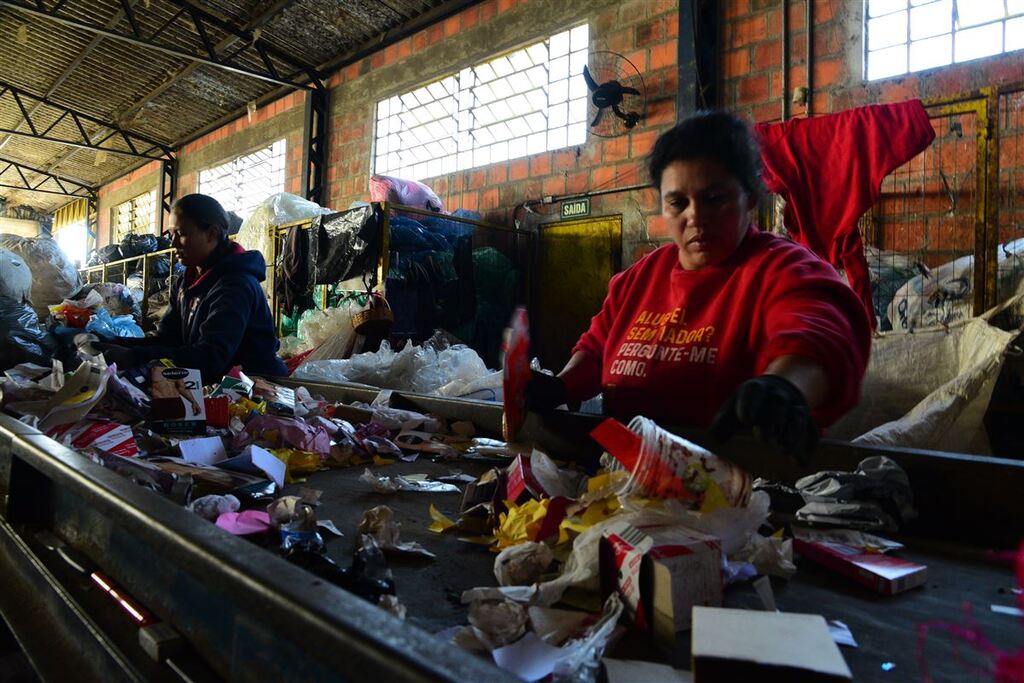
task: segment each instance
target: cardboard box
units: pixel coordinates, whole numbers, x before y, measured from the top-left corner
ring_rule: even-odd
[[[151,367],[151,383],[150,390],[152,398],[149,424],[153,430],[162,433],[205,435],[206,427],[206,416],[200,370],[171,367],[158,366]]]
[[[95,447],[118,456],[127,457],[134,457],[140,454],[139,447],[134,437],[131,427],[107,420],[87,420],[81,422],[62,425],[48,431],[47,435],[63,444],[79,449],[90,447]]]
[[[794,548],[799,554],[865,586],[883,595],[893,595],[923,585],[927,582],[928,574],[927,566],[899,558],[874,552],[866,552],[863,548],[828,540],[814,540],[797,536],[794,539]]]
[[[640,529],[623,522],[609,526],[601,540],[600,553],[602,591],[607,595],[614,590],[620,594],[626,610],[639,629],[652,632],[659,643],[671,647],[677,632],[691,628],[691,608],[696,605],[721,605],[723,589],[721,570],[722,566],[721,546],[717,538],[683,527],[656,527]]]
[[[852,680],[852,675],[830,633],[825,618],[816,615],[745,610],[695,606],[692,611],[691,659],[694,683],[711,683],[743,681],[802,683],[834,683]]]

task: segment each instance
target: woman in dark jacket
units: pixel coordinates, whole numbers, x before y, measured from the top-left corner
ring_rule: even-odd
[[[185,273],[176,279],[172,287],[168,311],[160,321],[156,335],[141,339],[118,339],[118,343],[100,345],[106,359],[122,368],[133,367],[154,359],[167,358],[179,367],[199,369],[206,384],[217,381],[233,366],[240,365],[246,373],[270,376],[284,376],[288,372],[277,354],[279,345],[267,299],[260,285],[266,276],[266,265],[262,253],[245,249],[230,240],[228,215],[215,198],[201,194],[189,194],[176,201],[171,209],[172,243],[176,257],[186,268]]]

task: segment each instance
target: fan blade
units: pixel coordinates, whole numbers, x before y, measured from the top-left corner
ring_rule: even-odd
[[[590,91],[595,91],[598,89],[598,84],[595,82],[590,73],[587,65],[584,65],[583,72],[583,76]]]
[[[627,121],[627,115],[620,109],[618,105],[613,105],[612,108],[614,113],[620,118]]]
[[[621,94],[628,94],[635,95],[639,96],[641,93],[637,90],[635,88],[622,86],[620,90]]]
[[[595,117],[591,123],[589,127],[596,127],[601,120],[605,112],[605,108],[599,108]]]

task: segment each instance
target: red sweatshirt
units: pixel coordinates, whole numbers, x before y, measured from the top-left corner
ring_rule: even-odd
[[[799,245],[751,227],[735,253],[722,265],[686,271],[679,264],[676,244],[665,245],[611,279],[605,303],[573,350],[585,352],[590,358],[587,364],[565,377],[569,400],[583,400],[603,390],[606,413],[627,417],[642,415],[678,424],[708,426],[720,405],[746,380],[762,373],[776,357],[796,354],[819,362],[828,374],[830,399],[813,414],[818,424],[825,427],[857,403],[870,349],[870,331],[863,306],[830,266]]]
[[[927,148],[936,135],[924,107],[918,99],[894,104],[872,105],[810,119],[794,119],[778,124],[762,123],[754,127],[760,141],[765,183],[769,191],[779,193],[786,199],[785,224],[793,239],[806,246],[834,266],[845,270],[851,286],[861,298],[873,329],[875,324],[868,267],[857,221],[878,200],[881,182],[888,174]]]

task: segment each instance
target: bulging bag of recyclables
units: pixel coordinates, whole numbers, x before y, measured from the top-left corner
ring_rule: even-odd
[[[0,296],[11,298],[19,302],[30,302],[32,286],[32,274],[28,266],[21,257],[5,249],[0,249]]]
[[[53,239],[48,237],[26,238],[9,234],[0,234],[0,248],[9,250],[23,259],[32,275],[31,303],[39,319],[45,319],[50,305],[58,304],[80,287],[80,279],[76,267],[67,257]]]
[[[27,304],[10,297],[0,296],[0,370],[6,370],[26,361],[48,366],[56,351],[56,343],[52,336],[45,332],[40,326],[38,317],[32,308]]]
[[[287,193],[278,193],[266,198],[242,224],[237,234],[236,241],[248,250],[254,250],[262,253],[269,259],[272,241],[270,231],[273,226],[303,219],[312,218],[330,211],[296,195]]]

